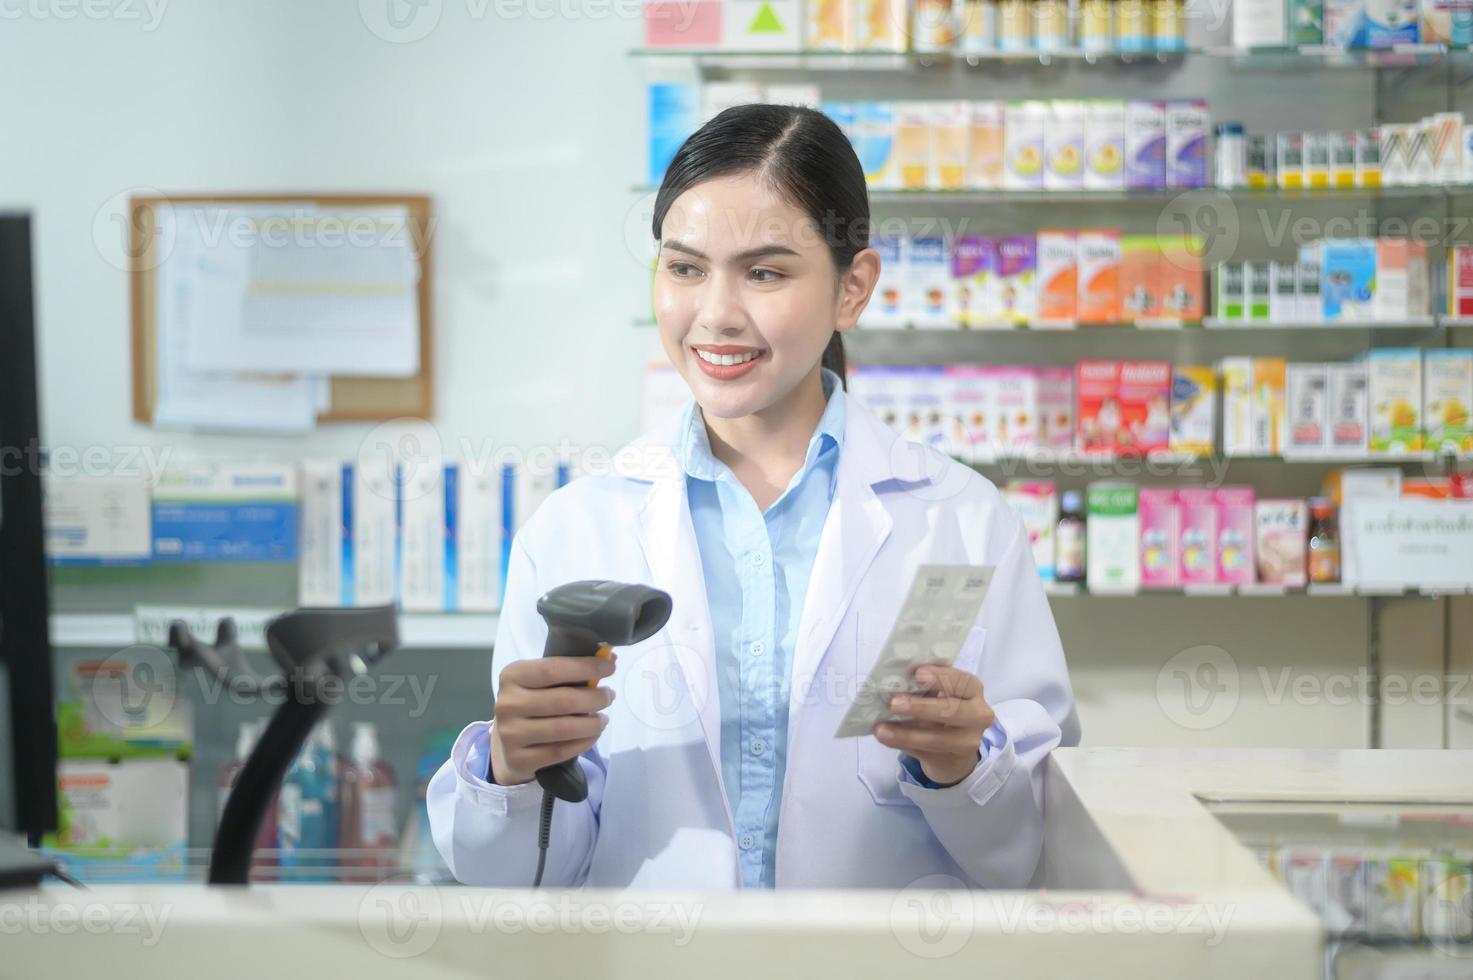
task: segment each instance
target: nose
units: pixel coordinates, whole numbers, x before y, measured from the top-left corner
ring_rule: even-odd
[[[699,331],[714,336],[730,336],[742,333],[748,327],[748,320],[740,292],[740,284],[735,277],[717,270],[701,288],[701,295],[696,324]]]

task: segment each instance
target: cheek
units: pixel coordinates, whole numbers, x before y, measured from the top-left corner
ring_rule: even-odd
[[[806,356],[825,346],[834,323],[835,313],[832,295],[817,289],[792,289],[769,294],[759,313],[754,310],[754,317],[765,339],[775,350],[792,352]]]

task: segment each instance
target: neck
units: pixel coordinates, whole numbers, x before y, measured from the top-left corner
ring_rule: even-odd
[[[777,487],[780,492],[802,465],[810,441],[828,404],[823,392],[821,368],[816,366],[784,399],[758,412],[735,419],[705,418],[712,454],[731,469],[750,488],[754,481]],[[765,496],[754,491],[754,497]]]

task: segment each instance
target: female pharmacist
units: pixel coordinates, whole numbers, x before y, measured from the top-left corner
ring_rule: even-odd
[[[527,886],[536,867],[541,767],[576,757],[588,780],[587,800],[556,805],[544,884],[667,888],[902,887],[925,875],[949,875],[966,887],[1027,888],[1040,867],[1043,765],[1054,746],[1077,743],[1079,731],[1065,659],[1023,526],[993,485],[972,470],[898,436],[844,393],[842,332],[853,329],[876,286],[880,262],[870,243],[865,175],[843,131],[817,110],[750,104],[722,112],[689,138],[674,157],[657,195],[652,228],[660,251],[653,295],[661,342],[694,396],[680,416],[621,451],[611,473],[579,479],[551,495],[514,539],[495,650],[495,720],[468,725],[428,789],[434,843],[458,879],[472,885]],[[894,720],[859,738],[837,738],[835,731],[882,649],[919,564],[993,566],[989,591],[952,665],[923,665],[913,672],[920,691],[891,699]],[[557,585],[587,578],[649,584],[671,593],[674,610],[665,630],[612,658],[541,658],[546,632],[536,598]]]

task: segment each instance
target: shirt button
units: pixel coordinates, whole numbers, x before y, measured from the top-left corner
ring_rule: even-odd
[[[750,850],[754,848],[756,844],[756,839],[754,835],[749,833],[743,833],[739,839],[739,845],[742,850]]]
[[[765,560],[765,554],[759,551],[760,552],[754,552],[751,557],[751,562],[753,566],[760,566],[764,564]]]
[[[760,738],[755,738],[751,740],[750,749],[753,755],[758,756],[763,755],[767,747],[765,741]]]
[[[755,656],[761,656],[765,651],[765,646],[763,642],[759,640],[751,643],[749,649],[751,654]]]

